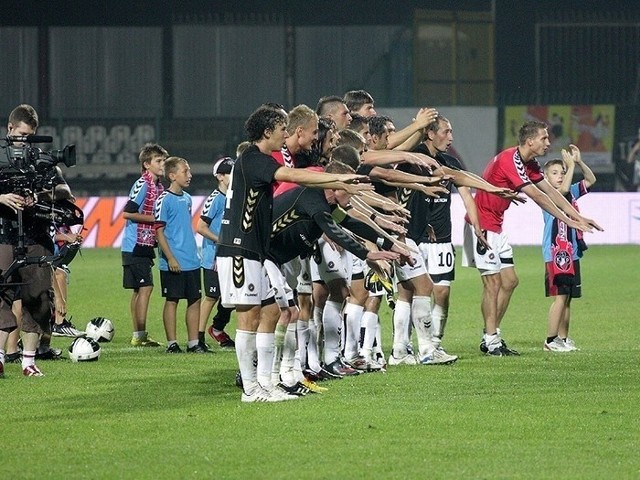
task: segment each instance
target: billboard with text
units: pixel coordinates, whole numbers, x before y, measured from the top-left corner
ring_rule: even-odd
[[[586,241],[592,244],[640,244],[640,193],[591,193],[580,199],[579,204],[582,213],[600,224],[605,231],[585,235]],[[125,222],[121,215],[128,198],[129,197],[91,197],[78,199],[77,204],[83,209],[85,216],[84,247],[120,247]],[[513,205],[507,210],[505,218],[505,231],[513,245],[539,245],[541,241],[543,223],[541,209],[530,200],[523,205]],[[464,207],[458,195],[454,194],[452,200],[453,242],[459,246],[462,242]],[[202,196],[193,196],[193,226],[194,230],[206,197]],[[196,235],[198,244],[202,243],[200,235]]]

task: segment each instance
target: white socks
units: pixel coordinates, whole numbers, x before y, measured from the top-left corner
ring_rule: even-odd
[[[423,357],[433,352],[436,347],[432,340],[432,329],[431,302],[431,298],[426,296],[414,296],[411,310],[412,318],[418,340],[418,344],[420,357]]]
[[[340,354],[341,325],[342,321],[340,310],[341,310],[341,303],[331,301],[327,301],[322,316],[322,320],[324,331],[324,361],[327,365],[333,362],[339,358]]]
[[[409,342],[408,329],[409,322],[411,321],[411,304],[405,301],[398,300],[394,311],[393,318],[393,356],[397,358],[402,358],[407,355],[407,346]]]
[[[274,361],[275,339],[275,334],[271,333],[257,332],[256,337],[257,363],[256,371],[257,381],[265,390],[271,390],[273,386],[271,380],[271,375]]]
[[[280,376],[283,383],[289,386],[293,386],[296,382],[294,374],[294,370],[296,349],[296,336],[297,322],[291,322],[287,327],[284,339],[284,343],[282,359],[280,371]]]
[[[364,308],[359,305],[351,303],[347,303],[344,309],[345,322],[346,326],[346,336],[344,348],[344,355],[348,362],[358,356],[358,348],[359,344],[361,319],[363,315]]]
[[[363,312],[362,320],[365,330],[363,342],[362,346],[360,350],[360,354],[367,359],[371,359],[372,352],[374,343],[376,339],[376,335],[378,327],[378,315],[372,312]]]

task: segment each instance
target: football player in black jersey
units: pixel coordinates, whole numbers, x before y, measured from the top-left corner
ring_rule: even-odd
[[[291,182],[313,186],[349,188],[347,183],[366,179],[357,175],[339,175],[282,167],[271,155],[272,151],[282,149],[286,136],[287,115],[285,110],[264,105],[254,111],[244,124],[248,139],[252,143],[237,160],[233,169],[219,239],[219,247],[217,261],[223,304],[236,307],[238,326],[236,334],[236,353],[239,361],[244,390],[241,400],[247,402],[284,401],[283,395],[263,390],[257,382],[257,371],[253,361],[256,354],[256,333],[259,327],[263,301],[266,308],[276,308],[263,265],[264,260],[269,250],[273,199],[272,195],[274,182]]]

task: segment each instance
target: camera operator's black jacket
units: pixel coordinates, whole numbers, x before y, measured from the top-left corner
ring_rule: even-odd
[[[42,245],[53,252],[53,225],[51,219],[41,214],[35,215],[36,207],[25,207],[23,214],[24,245]],[[21,172],[10,166],[0,163],[0,194],[13,193],[26,197],[32,191],[37,190],[37,186],[43,182],[38,171]],[[12,209],[0,203],[0,244],[18,245],[18,216]],[[53,180],[47,180],[53,187],[67,183],[56,168]],[[6,147],[0,147],[0,159],[7,159]],[[16,179],[21,180],[16,183]]]

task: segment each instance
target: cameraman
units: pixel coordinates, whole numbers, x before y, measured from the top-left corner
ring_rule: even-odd
[[[27,264],[14,271],[6,283],[20,283],[19,286],[12,285],[0,286],[0,376],[4,373],[5,344],[9,333],[17,327],[16,317],[11,308],[14,300],[22,299],[22,339],[23,343],[22,368],[24,376],[43,376],[42,372],[34,363],[40,335],[50,334],[50,322],[52,311],[52,269],[51,265]],[[52,190],[32,192],[30,188],[22,188],[17,192],[11,192],[0,195],[0,271],[5,272],[21,252],[16,250],[19,244],[18,227],[18,211],[23,211],[24,249],[22,253],[28,257],[49,256],[53,254],[53,243],[50,230],[52,221],[29,215],[30,209],[37,201],[49,201],[73,198],[70,191],[58,168],[51,183]],[[34,135],[38,126],[38,115],[33,107],[25,103],[15,108],[8,117],[7,137]],[[6,144],[0,147],[0,187],[5,188],[2,183],[12,185],[10,175],[15,175],[19,172],[5,175],[2,171],[5,165],[10,165],[11,156]],[[14,147],[25,145],[17,142],[11,142]]]

